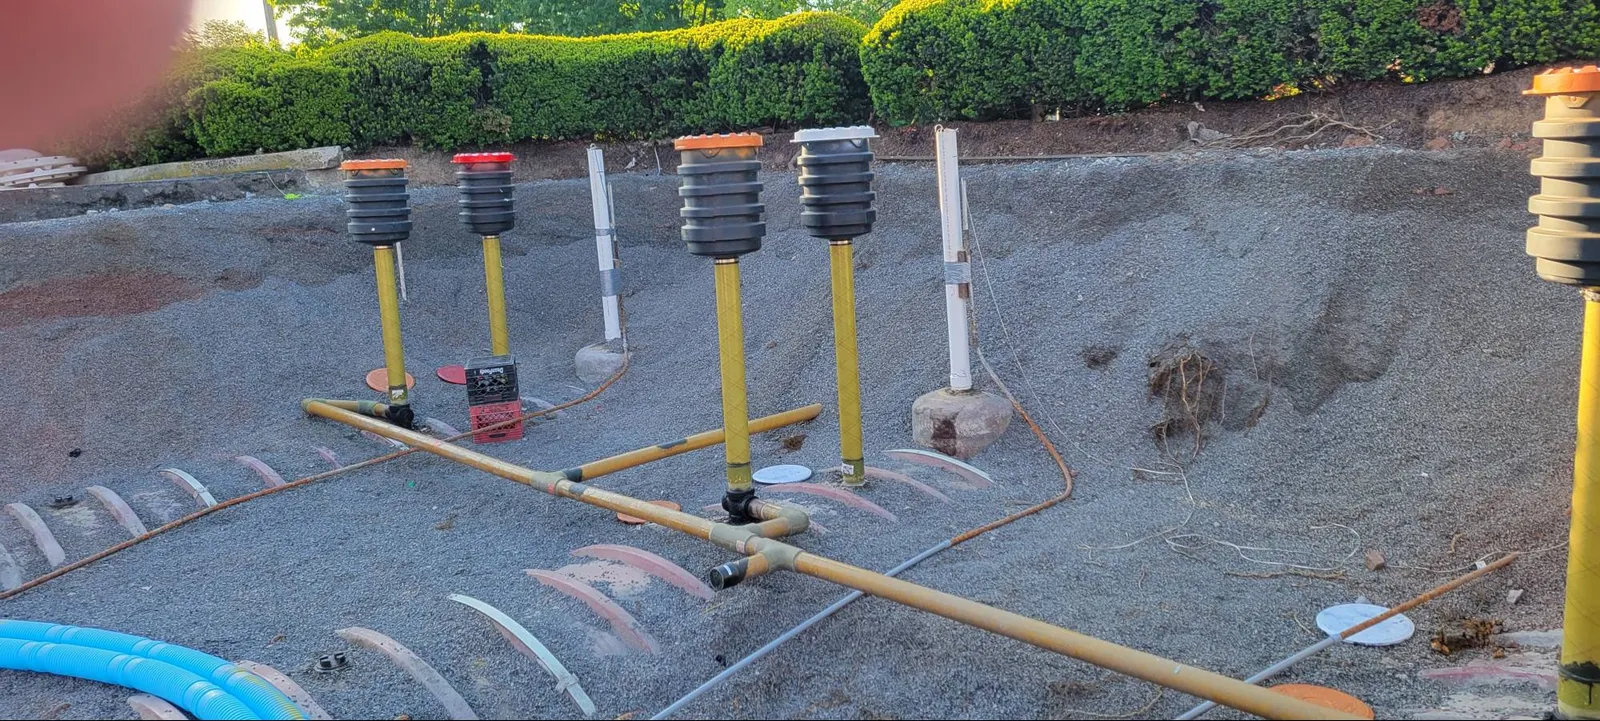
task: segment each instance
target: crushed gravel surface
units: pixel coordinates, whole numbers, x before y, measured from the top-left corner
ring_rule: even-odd
[[[1322,607],[1359,598],[1399,603],[1495,551],[1547,549],[1565,540],[1581,307],[1576,292],[1538,280],[1521,248],[1531,179],[1524,154],[1484,150],[1441,153],[1364,149],[1074,161],[967,168],[979,260],[974,290],[982,348],[1079,471],[1073,500],[928,560],[904,578],[1222,673],[1243,677],[1317,640],[1311,620]],[[431,662],[484,718],[573,717],[578,709],[481,617],[445,595],[474,595],[524,623],[576,674],[605,717],[652,713],[845,593],[800,575],[767,576],[703,603],[663,583],[606,587],[660,644],[660,655],[622,654],[599,616],[523,573],[581,562],[568,552],[591,543],[634,544],[699,573],[728,558],[707,544],[420,455],[228,509],[0,605],[0,616],[113,628],[280,668],[340,718],[440,718],[444,708],[377,654],[355,649],[344,672],[313,673],[316,657],[349,648],[333,631],[359,625],[388,634]],[[110,544],[121,530],[82,489],[94,483],[117,489],[152,527],[194,506],[155,471],[176,466],[196,475],[221,500],[262,486],[233,456],[253,454],[290,479],[326,469],[318,445],[351,462],[387,451],[378,442],[299,412],[301,397],[372,397],[361,378],[382,363],[369,251],[346,238],[337,196],[187,205],[0,226],[1,403],[12,420],[0,440],[0,500],[38,508],[74,559]],[[910,445],[910,402],[947,382],[935,179],[930,167],[882,165],[879,230],[858,243],[859,326],[869,463],[905,471],[954,498],[947,506],[897,483],[872,483],[863,495],[900,516],[897,524],[819,498],[797,497],[830,532],[799,539],[807,550],[882,571],[942,540],[1057,492],[1062,479],[1021,422],[975,460],[999,485],[974,491],[933,469],[896,465],[875,452]],[[864,598],[686,709],[685,717],[807,718],[1172,716],[1195,700],[884,601]],[[615,175],[633,368],[602,397],[530,428],[524,441],[481,449],[531,467],[554,469],[720,426],[710,267],[681,248],[674,177]],[[769,173],[767,247],[743,262],[752,415],[820,402],[830,407],[816,422],[759,436],[756,463],[837,464],[826,250],[800,228],[793,175]],[[582,394],[571,354],[602,335],[586,182],[548,181],[518,186],[519,227],[505,236],[511,335],[525,394],[558,403]],[[1564,552],[1550,549],[1414,613],[1419,636],[1398,648],[1334,648],[1285,678],[1351,691],[1387,718],[1434,706],[1448,693],[1416,672],[1481,656],[1433,657],[1425,637],[1469,617],[1499,617],[1511,631],[1559,626]],[[453,190],[417,190],[403,329],[420,413],[467,429],[465,394],[435,379],[433,368],[485,352],[479,245],[456,221]],[[69,703],[60,718],[131,718],[124,690],[67,679],[0,671],[0,717],[34,717]],[[597,486],[698,510],[721,498],[721,452],[710,448],[596,480]],[[1151,393],[1151,375],[1183,357],[1196,414]],[[0,517],[0,539],[33,577],[49,569],[15,522]],[[1390,567],[1367,571],[1365,550],[1380,549]],[[76,509],[48,509],[64,493],[85,499]],[[798,452],[779,442],[806,433]]]

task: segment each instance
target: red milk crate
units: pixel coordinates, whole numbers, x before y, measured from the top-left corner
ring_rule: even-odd
[[[520,399],[504,402],[469,406],[469,414],[471,427],[474,431],[472,438],[474,443],[481,444],[519,440],[523,438],[523,425],[521,421],[506,427],[486,432],[476,432],[481,428],[490,426],[517,418],[523,414]]]

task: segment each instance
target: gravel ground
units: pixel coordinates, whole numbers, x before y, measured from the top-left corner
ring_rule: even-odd
[[[1546,549],[1564,540],[1581,305],[1575,293],[1538,280],[1520,246],[1532,182],[1522,153],[1425,153],[1366,149],[973,167],[967,173],[982,264],[975,289],[984,349],[1080,471],[1073,501],[928,560],[906,578],[1159,654],[1241,677],[1317,640],[1308,627],[1319,608],[1364,596],[1383,604],[1406,599],[1492,551]],[[368,651],[337,675],[310,672],[315,657],[347,647],[332,631],[357,624],[389,634],[435,665],[484,717],[567,717],[577,711],[544,674],[447,593],[475,595],[522,621],[579,677],[605,717],[653,712],[843,594],[842,589],[804,577],[769,576],[702,604],[665,585],[609,589],[661,644],[659,656],[616,654],[598,617],[522,572],[574,563],[568,551],[595,542],[650,548],[697,573],[727,557],[706,544],[656,527],[623,527],[607,515],[421,454],[216,514],[1,605],[0,615],[120,629],[279,667],[341,718],[440,717],[443,709],[406,676]],[[197,475],[221,499],[261,487],[232,457],[248,452],[292,479],[327,467],[312,448],[326,445],[347,462],[384,452],[374,441],[298,412],[303,396],[368,397],[360,378],[381,361],[368,251],[344,237],[337,197],[190,205],[0,226],[0,354],[15,382],[0,386],[15,421],[0,441],[0,498],[39,508],[74,559],[108,545],[117,530],[95,503],[53,513],[48,501],[96,483],[119,490],[152,526],[193,506],[154,471],[174,465]],[[1171,716],[1194,700],[883,601],[864,599],[686,710],[691,717],[1071,717],[1085,713]],[[948,507],[896,484],[874,483],[864,495],[900,515],[898,524],[807,497],[828,533],[801,539],[807,549],[880,571],[947,537],[1057,492],[1062,481],[1022,423],[976,459],[1000,485],[968,491],[933,469],[895,467],[870,452],[910,445],[910,401],[946,382],[934,175],[928,167],[882,166],[880,230],[859,243],[858,281],[869,462],[908,471],[955,498]],[[685,254],[678,239],[674,177],[616,176],[633,368],[603,396],[488,452],[532,467],[557,468],[720,425],[709,262]],[[557,402],[580,395],[571,353],[601,336],[587,190],[582,180],[519,186],[520,227],[507,236],[510,324],[526,393]],[[801,233],[792,175],[766,175],[770,233],[765,250],[744,262],[752,413],[833,400],[824,244]],[[1418,669],[1463,661],[1432,656],[1424,636],[1468,617],[1501,617],[1511,631],[1559,626],[1562,552],[1554,549],[1415,613],[1419,637],[1395,649],[1338,648],[1300,666],[1292,679],[1345,688],[1390,717],[1437,705],[1449,690],[1418,679]],[[456,223],[451,189],[416,192],[417,229],[406,247],[410,301],[402,308],[420,412],[466,428],[465,398],[431,374],[486,345],[477,243]],[[82,718],[130,717],[123,691],[68,679],[0,672],[0,716]],[[698,509],[720,498],[720,452],[707,449],[600,479],[597,486]],[[1203,450],[1179,433],[1164,448],[1151,438],[1168,405],[1148,394],[1153,362],[1191,352],[1205,356]],[[836,463],[836,420],[830,409],[817,422],[755,441],[756,462]],[[2,522],[0,538],[34,576],[48,569],[14,523]],[[1391,567],[1372,573],[1361,564],[1366,549],[1380,549]],[[809,440],[787,453],[778,440],[799,431]],[[1508,588],[1527,589],[1519,606],[1503,603]]]

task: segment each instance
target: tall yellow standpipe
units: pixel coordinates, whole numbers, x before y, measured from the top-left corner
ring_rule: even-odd
[[[497,356],[510,354],[500,239],[495,235],[486,235],[482,237],[491,347],[492,354]]]
[[[400,320],[398,287],[396,275],[396,256],[394,246],[374,246],[373,251],[388,390],[388,402],[391,406],[408,404],[409,400]]]
[[[753,508],[756,504],[751,470],[739,261],[740,256],[759,250],[765,230],[757,154],[763,139],[758,133],[735,134],[688,136],[677,139],[674,145],[681,155],[679,164],[682,236],[691,255],[713,258],[725,439],[727,488],[722,503],[733,525],[757,522]]]
[[[346,172],[344,199],[348,223],[347,231],[355,240],[372,246],[385,362],[386,394],[383,418],[397,425],[411,429],[414,420],[405,365],[400,318],[398,287],[396,276],[397,244],[409,237],[411,225],[405,161],[394,159],[345,161],[340,168]]]
[[[455,163],[461,222],[481,237],[485,278],[485,296],[488,313],[491,356],[469,358],[462,370],[462,379],[467,387],[469,420],[475,443],[514,441],[523,438],[523,424],[519,421],[505,425],[523,414],[516,361],[510,350],[500,235],[515,226],[513,173],[511,167],[515,155],[507,152],[459,153],[451,160]]]
[[[1535,77],[1529,94],[1545,96],[1545,118],[1533,124],[1533,135],[1543,140],[1543,156],[1532,161],[1531,172],[1542,179],[1540,193],[1529,200],[1529,210],[1539,216],[1538,225],[1527,232],[1526,251],[1536,259],[1536,272],[1544,279],[1581,288],[1585,304],[1564,620],[1557,695],[1559,719],[1600,719],[1600,592],[1600,191],[1600,77],[1600,67],[1554,69]]]
[[[840,474],[843,485],[858,486],[865,484],[864,444],[857,340],[853,258],[853,240],[870,232],[875,219],[872,162],[869,140],[877,135],[870,125],[799,130],[793,140],[802,146],[797,161],[801,191],[802,223],[810,235],[827,240],[829,247],[841,459]]]
[[[714,261],[716,305],[725,441],[727,490],[730,495],[753,494],[749,432],[739,267],[738,258],[720,258]]]
[[[1580,374],[1574,479],[1566,581],[1565,616],[1558,688],[1558,716],[1569,719],[1600,719],[1600,698],[1597,687],[1600,682],[1600,560],[1600,288],[1584,288],[1585,316]]]
[[[859,486],[865,484],[865,474],[854,291],[852,242],[848,240],[830,241],[830,270],[832,290],[838,410],[840,426],[841,480],[846,486]]]

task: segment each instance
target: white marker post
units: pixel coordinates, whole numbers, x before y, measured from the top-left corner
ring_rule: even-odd
[[[972,386],[968,325],[971,274],[963,233],[963,195],[958,165],[957,130],[939,127],[936,131],[936,156],[942,236],[950,368],[950,389],[957,392],[971,391]]]
[[[936,131],[937,180],[940,206],[951,386],[923,394],[912,404],[912,435],[915,442],[940,453],[962,459],[971,458],[1000,437],[1008,427],[1013,411],[1010,403],[994,395],[973,388],[969,341],[969,312],[971,275],[964,235],[966,220],[964,186],[959,176],[956,130],[939,127]]]
[[[627,355],[626,342],[623,336],[620,301],[620,272],[618,268],[617,236],[610,187],[606,177],[603,153],[599,146],[590,145],[587,154],[604,322],[605,341],[580,348],[573,359],[579,379],[591,384],[600,383],[620,370]]]
[[[605,340],[609,343],[621,340],[619,297],[619,272],[616,267],[616,233],[608,184],[606,178],[603,152],[597,145],[588,147],[588,168],[595,229],[605,331]]]

